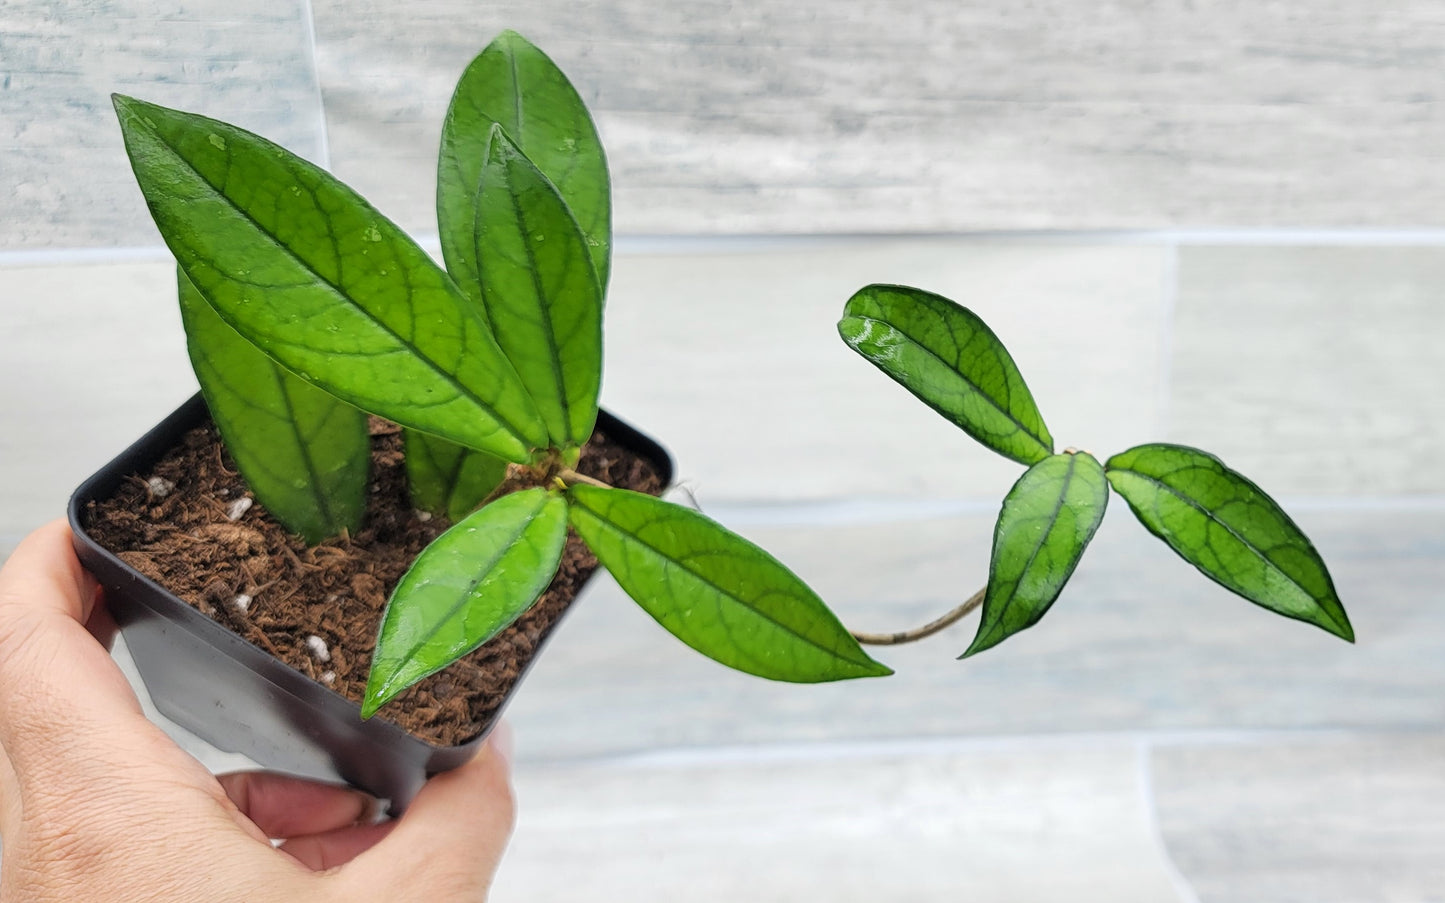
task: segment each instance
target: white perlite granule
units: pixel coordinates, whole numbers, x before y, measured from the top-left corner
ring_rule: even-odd
[[[325,663],[330,661],[331,657],[328,646],[324,639],[316,635],[310,635],[305,639],[305,644],[309,652],[317,661]]]

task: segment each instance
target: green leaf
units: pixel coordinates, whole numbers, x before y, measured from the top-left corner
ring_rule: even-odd
[[[454,522],[459,521],[483,502],[505,477],[507,462],[488,454],[470,449],[442,439],[412,430],[405,430],[403,435],[407,480],[413,505],[419,509],[446,516]]]
[[[1303,532],[1263,490],[1207,452],[1179,445],[1154,444],[1139,446],[1112,457],[1105,465],[1109,482],[1147,528],[1212,580],[1253,602],[1287,617],[1305,621],[1353,643],[1354,633],[1323,560]]]
[[[557,568],[566,539],[567,505],[561,497],[544,489],[530,489],[506,495],[462,520],[426,547],[395,589],[383,617],[362,706],[363,718],[369,716],[409,686],[460,659],[496,635],[529,608],[547,588]]]
[[[567,78],[546,55],[519,35],[508,30],[495,39],[465,70],[456,88],[443,124],[439,161],[437,202],[441,245],[448,268],[471,295],[478,298],[479,271],[476,260],[477,187],[488,152],[492,125],[499,124],[527,157],[556,186],[585,233],[599,283],[604,289],[608,282],[611,239],[610,182],[603,148],[585,104]]]
[[[182,273],[178,272],[179,298],[189,355],[213,420],[229,452],[256,498],[280,523],[312,544],[345,531],[356,532],[361,526],[370,467],[370,444],[366,414],[293,376],[236,333],[211,308]]]
[[[995,530],[990,572],[979,629],[973,642],[960,658],[974,655],[1037,623],[1050,608],[1069,579],[1104,516],[1108,498],[1108,486],[1103,468],[1093,456],[1083,452],[1054,455],[1033,465],[1015,484],[1005,499]]]
[[[484,307],[494,335],[535,402],[554,445],[564,449],[578,450],[590,436],[596,419],[602,367],[602,296],[583,235],[557,190],[516,148],[498,126],[493,126],[491,145],[478,189],[477,256],[482,276]]]
[[[569,489],[571,524],[625,591],[665,628],[696,650],[734,669],[776,680],[810,683],[891,674],[891,670],[869,658],[842,624],[807,585],[765,551],[696,512],[632,491],[575,485]]]
[[[398,228],[332,176],[271,143],[234,126],[116,95],[114,100],[135,174],[159,229],[189,279],[223,319],[249,341],[297,375],[349,403],[399,423],[522,463],[546,441],[546,431],[526,390],[471,304],[441,269]]]
[[[969,310],[939,295],[906,286],[870,285],[857,292],[848,302],[838,328],[845,342],[924,402],[981,443],[1003,455],[1024,464],[1034,464],[1053,453],[1053,441],[1029,391],[1007,350],[985,323]]]

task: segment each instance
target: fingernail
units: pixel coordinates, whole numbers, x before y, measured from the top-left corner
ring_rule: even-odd
[[[354,824],[365,826],[376,824],[383,820],[383,813],[381,801],[366,793],[356,792],[356,797],[361,801],[361,808]]]

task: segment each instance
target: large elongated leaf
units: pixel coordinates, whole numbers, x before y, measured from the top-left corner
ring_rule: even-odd
[[[978,633],[961,658],[980,652],[1037,623],[1052,605],[1073,572],[1103,518],[1107,506],[1108,488],[1103,467],[1088,453],[1056,454],[1030,467],[1006,496],[995,531],[989,578]]]
[[[366,718],[406,688],[450,664],[489,640],[527,610],[548,586],[558,566],[566,538],[567,505],[561,497],[544,489],[530,489],[506,495],[456,524],[423,551],[399,583],[388,604],[380,630],[361,711]]]
[[[1136,447],[1112,457],[1105,465],[1109,482],[1147,528],[1208,577],[1249,600],[1285,616],[1311,623],[1352,642],[1354,633],[1323,560],[1303,532],[1263,490],[1207,452],[1179,445],[1153,444]]]
[[[289,370],[351,404],[399,423],[522,463],[546,441],[546,431],[527,392],[472,305],[449,278],[403,232],[332,176],[258,136],[217,121],[116,95],[115,104],[135,174],[160,231],[189,279],[230,326]]]
[[[501,483],[506,473],[506,462],[489,454],[464,447],[443,439],[406,429],[403,433],[407,479],[413,505],[423,510],[446,515],[452,521],[458,521],[477,507]]]
[[[1034,464],[1053,453],[1053,440],[1023,379],[1005,347],[983,321],[967,309],[939,295],[906,286],[870,285],[857,292],[848,302],[838,328],[844,341],[920,399],[987,447],[1023,464]]]
[[[694,649],[732,668],[770,679],[798,682],[817,682],[891,674],[891,670],[868,657],[842,624],[806,584],[765,551],[698,513],[640,493],[575,484],[569,490],[571,524],[625,591],[663,626]]]
[[[179,298],[189,355],[213,420],[239,470],[256,497],[279,522],[311,543],[361,527],[370,463],[370,444],[365,413],[294,377],[235,332],[213,310],[184,275],[178,272]]]
[[[562,72],[546,55],[519,35],[509,31],[500,35],[467,67],[456,88],[443,124],[439,161],[437,202],[441,244],[448,268],[473,297],[478,297],[479,270],[476,261],[477,185],[488,153],[492,124],[500,124],[515,144],[556,186],[585,233],[600,286],[606,287],[610,266],[611,228],[610,184],[603,148],[584,102]]]
[[[536,403],[554,446],[575,451],[587,441],[595,424],[602,363],[602,297],[584,236],[554,186],[517,149],[498,126],[494,126],[487,162],[481,176],[478,198],[476,239],[485,310],[495,336]]]

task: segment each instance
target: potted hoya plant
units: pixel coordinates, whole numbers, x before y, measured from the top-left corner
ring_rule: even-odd
[[[538,49],[510,31],[495,39],[463,72],[443,124],[436,199],[444,268],[341,181],[265,139],[219,121],[116,95],[115,105],[138,185],[177,264],[178,300],[201,393],[77,490],[69,510],[81,559],[101,582],[158,709],[205,738],[275,768],[337,776],[403,807],[429,774],[462,764],[475,751],[556,621],[598,563],[660,624],[697,651],[733,668],[775,681],[820,682],[891,674],[862,647],[921,639],[983,605],[970,656],[1037,622],[1058,596],[1104,513],[1110,485],[1153,532],[1209,576],[1252,601],[1352,640],[1352,632],[1320,556],[1282,510],[1254,485],[1207,454],[1178,446],[1146,445],[1100,461],[1072,448],[1058,454],[1016,366],[991,330],[963,307],[918,289],[870,285],[849,300],[839,331],[850,345],[983,444],[1030,467],[1002,503],[987,586],[947,615],[920,629],[880,635],[851,633],[807,585],[768,553],[696,511],[660,499],[672,466],[661,447],[598,408],[611,242],[611,199],[605,156],[588,110],[562,72]]]
[[[886,674],[803,582],[767,553],[697,512],[658,499],[671,471],[665,452],[598,409],[604,301],[610,266],[612,202],[604,153],[588,110],[564,75],[542,52],[514,33],[504,33],[466,67],[445,117],[438,170],[438,219],[445,269],[348,186],[279,146],[229,124],[118,95],[114,103],[137,182],[178,267],[179,303],[201,394],[77,491],[70,512],[82,561],[99,577],[157,707],[201,736],[275,768],[333,774],[403,806],[429,773],[460,765],[480,743],[550,626],[598,561],[661,624],[696,650],[734,668],[775,680],[815,682]],[[426,692],[392,704],[398,720],[421,718],[431,738],[409,736],[383,707],[430,677]],[[502,646],[490,674],[468,655]]]

